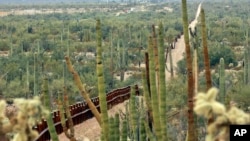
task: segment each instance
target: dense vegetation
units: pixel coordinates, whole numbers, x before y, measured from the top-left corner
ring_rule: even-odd
[[[5,99],[20,98],[29,98],[43,94],[43,81],[45,77],[48,82],[48,92],[51,98],[50,105],[54,106],[52,101],[56,101],[65,85],[69,94],[69,100],[71,104],[83,100],[78,89],[75,86],[71,75],[68,71],[64,57],[68,56],[75,70],[84,82],[85,88],[91,97],[97,96],[100,83],[97,77],[104,76],[105,86],[101,88],[102,94],[116,88],[134,84],[143,85],[141,74],[144,70],[140,66],[144,61],[144,54],[149,48],[157,46],[153,39],[161,38],[162,53],[185,29],[183,24],[181,3],[175,2],[169,2],[171,3],[149,4],[120,5],[116,3],[109,4],[69,5],[50,6],[46,9],[53,11],[48,14],[17,15],[16,13],[1,17],[0,24],[0,93]],[[207,42],[211,70],[214,70],[212,74],[212,85],[219,88],[225,85],[226,94],[220,96],[219,100],[228,105],[230,100],[236,101],[245,111],[249,106],[249,95],[247,89],[250,78],[245,67],[248,62],[247,53],[250,21],[248,15],[248,4],[244,2],[234,2],[207,2],[202,4],[206,12]],[[187,98],[191,96],[186,93],[193,84],[187,83],[193,76],[189,74],[190,68],[185,67],[191,57],[187,54],[197,51],[193,49],[195,43],[197,43],[198,67],[199,72],[203,72],[205,68],[202,46],[202,32],[200,24],[198,24],[196,42],[191,39],[191,52],[185,54],[184,59],[178,62],[178,76],[174,78],[161,89],[166,87],[168,95],[166,111],[174,108],[183,109],[187,107]],[[189,21],[190,23],[194,19],[198,4],[196,2],[187,4]],[[45,9],[46,6],[37,5],[33,6],[9,6],[2,8],[5,13],[14,8],[25,9]],[[153,118],[159,117],[159,121],[158,126],[163,122],[161,115],[155,113],[158,106],[163,106],[157,104],[157,97],[152,97],[152,101],[157,105],[153,105]],[[206,82],[203,73],[201,73],[199,78],[199,91],[206,91]],[[152,27],[153,24],[157,25],[162,22],[162,26],[156,26],[157,31],[161,28],[163,33],[156,36]],[[224,68],[228,69],[222,82],[221,70],[223,65],[219,63],[225,64]],[[79,10],[81,8],[86,10],[83,12],[69,12],[67,7]],[[103,66],[103,70],[96,72],[96,66],[100,61]],[[97,29],[96,24],[96,19],[100,19],[101,23]],[[151,59],[150,62],[153,67],[159,65]],[[127,73],[132,73],[132,77],[126,78]],[[152,91],[159,92],[157,88],[151,87]],[[200,120],[198,126],[204,124],[204,120]],[[156,74],[152,74],[151,79],[158,75],[156,70]],[[158,127],[156,130],[164,130],[164,127]],[[162,85],[154,81],[152,85]],[[174,132],[174,128],[164,132]],[[56,12],[56,9],[61,9],[62,13]],[[157,138],[161,138],[161,134],[156,134]],[[149,58],[153,58],[153,54],[149,54]],[[102,124],[102,126],[108,129],[107,125]],[[133,132],[132,137],[138,136]],[[172,135],[168,137],[176,140]],[[101,31],[101,36],[96,33]],[[166,10],[167,6],[171,10]],[[152,39],[147,38],[151,35]],[[96,61],[96,58],[101,60]]]

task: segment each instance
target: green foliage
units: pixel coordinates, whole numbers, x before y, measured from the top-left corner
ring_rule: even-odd
[[[222,45],[216,46],[215,47],[212,45],[210,45],[208,46],[209,50],[210,64],[212,67],[217,65],[218,63],[219,65],[220,59],[220,58],[224,58],[225,64],[225,66],[227,66],[231,63],[233,63],[235,67],[237,63],[236,60],[236,58],[234,53],[230,47]]]
[[[236,56],[233,50],[228,46],[221,45],[219,44],[212,43],[208,45],[209,53],[210,64],[211,68],[215,68],[219,63],[220,62],[220,58],[224,58],[225,63],[225,67],[228,68],[229,64],[232,63],[235,67],[237,64]],[[177,72],[181,74],[186,74],[186,69],[185,62],[186,58],[184,55],[184,58],[178,62],[177,63]],[[204,61],[203,54],[202,50],[198,48],[198,64],[199,70],[203,70],[204,68]]]

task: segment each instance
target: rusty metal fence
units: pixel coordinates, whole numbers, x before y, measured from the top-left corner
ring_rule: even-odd
[[[87,104],[84,102],[80,102],[82,103],[77,103],[69,107],[74,125],[80,124],[81,123],[93,117],[93,115]],[[123,102],[128,99],[129,99],[130,95],[130,87],[132,86],[127,86],[127,87],[116,89],[112,91],[107,94],[107,99],[108,109],[109,109],[118,104]],[[39,135],[36,141],[45,141],[50,140],[50,136],[46,120],[42,119],[44,120],[41,121],[35,126],[33,128],[38,131]],[[57,134],[59,134],[63,132],[63,130],[60,119],[60,115],[59,111],[54,111],[54,112],[50,114],[53,114],[53,119]],[[99,98],[97,97],[95,97],[91,99],[92,101],[99,111],[100,113]],[[136,89],[136,95],[139,95],[139,90],[137,85],[135,85]],[[66,124],[68,127],[68,121],[66,118]]]

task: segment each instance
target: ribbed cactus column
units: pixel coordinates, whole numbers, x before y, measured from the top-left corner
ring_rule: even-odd
[[[160,119],[159,106],[157,90],[156,83],[155,63],[154,60],[155,62],[153,47],[152,37],[149,37],[148,47],[149,57],[149,69],[150,77],[151,95],[151,101],[153,112],[153,120],[154,130],[158,141],[161,141],[162,139],[161,128]]]
[[[109,140],[111,141],[115,141],[115,130],[119,130],[120,129],[116,129],[115,126],[115,121],[114,117],[110,117],[109,120]]]
[[[130,125],[132,130],[133,140],[137,140],[138,139],[137,132],[138,132],[137,129],[138,128],[137,125],[137,116],[138,114],[136,108],[137,110],[136,105],[136,100],[135,91],[134,87],[131,87],[131,95],[129,101],[129,116],[131,123]]]
[[[67,66],[68,66],[68,70],[72,73],[75,83],[81,93],[82,96],[86,102],[88,104],[89,108],[95,117],[99,124],[100,126],[101,124],[101,117],[98,110],[97,109],[91,100],[87,91],[83,85],[81,81],[80,77],[76,71],[74,69],[70,60],[68,56],[65,57],[65,58]]]
[[[107,106],[106,95],[105,90],[105,86],[103,72],[102,55],[102,39],[101,24],[100,19],[97,19],[96,28],[97,53],[96,62],[96,68],[98,80],[98,91],[100,103],[101,117],[101,122],[102,132],[104,136],[105,141],[109,141],[109,134],[108,136],[109,130],[109,126]]]
[[[46,118],[46,119],[48,126],[49,131],[51,139],[54,141],[59,141],[57,134],[52,117],[52,113],[50,113]],[[44,80],[43,91],[43,95],[42,95],[45,101],[45,106],[51,105],[50,104],[50,98],[48,88],[48,80],[45,76]]]
[[[226,93],[225,90],[226,92],[225,87],[225,68],[224,59],[222,58],[220,59],[220,63],[219,78],[219,91],[220,95],[219,98],[220,96],[220,101],[223,103],[225,103],[225,97]]]
[[[119,141],[120,139],[120,123],[119,114],[115,114],[115,134],[114,132],[115,136],[115,141]]]
[[[26,98],[28,98],[30,93],[29,87],[30,83],[29,78],[29,61],[27,61],[26,68],[26,83],[27,89]],[[43,102],[43,101],[42,100],[42,102]]]
[[[61,124],[63,128],[63,131],[66,137],[71,141],[76,141],[76,139],[74,135],[74,126],[73,122],[69,108],[69,103],[67,94],[66,89],[67,88],[64,88],[64,92],[63,101],[64,101],[62,104],[62,93],[59,93],[58,100],[58,108],[59,106]],[[66,121],[65,114],[66,112],[66,116],[68,120],[70,130],[69,131],[66,125]]]
[[[145,123],[144,125],[145,119],[145,109],[144,111],[145,107],[144,109],[144,103],[143,99],[141,99],[140,104],[140,110],[139,125],[140,123],[139,128],[139,141],[146,141],[147,139],[146,140],[146,136]]]
[[[246,85],[248,82],[248,74],[249,76],[248,71],[248,67],[250,69],[248,66],[248,56],[249,54],[247,49],[245,49],[244,54],[244,84]]]
[[[202,37],[203,49],[205,70],[206,82],[206,86],[208,91],[212,86],[212,81],[211,79],[210,64],[208,51],[207,42],[207,33],[205,19],[205,13],[203,7],[201,10],[201,19],[202,33]]]
[[[187,3],[186,0],[182,0],[182,10],[183,28],[185,45],[186,59],[188,83],[188,100],[187,98],[188,104],[188,132],[187,141],[193,141],[197,140],[195,137],[195,127],[194,118],[193,105],[194,87],[193,78],[192,61],[191,52],[189,40],[188,23],[187,7]]]
[[[70,132],[69,136],[70,134],[70,141],[76,141],[74,130],[74,125],[72,117],[70,112],[69,105],[70,107],[69,102],[67,89],[64,85],[64,91],[63,95],[64,93],[63,98],[64,102],[63,106],[65,110],[66,115],[68,120]]]
[[[247,65],[247,85],[250,85],[250,47],[247,46],[246,48],[247,52],[247,56],[246,61],[247,59],[247,64],[244,65]]]
[[[127,136],[128,134],[127,125],[128,127],[127,123],[127,119],[124,119],[122,122],[122,128],[121,137],[121,141],[127,141]]]
[[[156,80],[157,93],[159,90],[159,66],[158,51],[157,36],[156,37],[155,25],[152,25],[152,35],[153,49],[154,54],[155,66]]]
[[[159,106],[160,112],[160,120],[161,124],[162,138],[163,141],[167,141],[167,132],[166,109],[166,87],[165,70],[165,60],[164,56],[165,56],[164,42],[163,27],[162,23],[160,23],[159,26],[159,50],[158,54],[159,54],[158,58],[159,62],[159,83],[159,91],[160,107]]]

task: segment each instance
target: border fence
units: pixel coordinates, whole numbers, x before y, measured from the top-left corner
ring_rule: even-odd
[[[93,115],[86,102],[80,102],[82,103],[77,103],[73,105],[70,105],[69,107],[74,125],[80,124],[81,123],[93,117]],[[107,99],[108,109],[110,109],[114,106],[125,101],[125,100],[129,99],[130,95],[130,90],[131,86],[127,86],[127,87],[116,89],[108,93],[107,94]],[[36,140],[37,141],[45,141],[50,140],[50,135],[48,130],[48,126],[46,120],[42,119],[37,125],[33,127],[34,129],[38,131],[39,135]],[[61,134],[63,131],[62,125],[61,124],[60,115],[59,111],[54,111],[54,112],[50,114],[53,114],[53,119],[57,134]],[[97,97],[95,97],[91,99],[94,104],[97,108],[100,113],[99,98]],[[136,91],[136,95],[139,95],[139,90],[138,85],[135,85]],[[68,128],[68,121],[66,118],[66,124]]]

